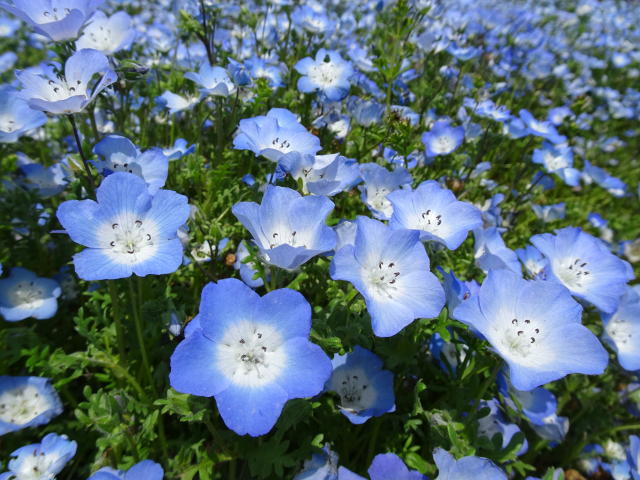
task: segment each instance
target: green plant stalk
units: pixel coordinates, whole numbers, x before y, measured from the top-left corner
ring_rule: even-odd
[[[112,304],[113,317],[116,328],[116,332],[119,354],[119,365],[126,365],[127,361],[124,326],[122,322],[122,311],[119,300],[116,282],[110,279],[107,283]]]

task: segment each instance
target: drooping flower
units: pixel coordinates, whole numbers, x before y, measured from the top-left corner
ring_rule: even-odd
[[[483,457],[469,456],[456,460],[451,454],[438,447],[433,454],[435,463],[439,470],[437,480],[507,480],[505,473],[491,461]]]
[[[320,140],[314,135],[308,132],[306,128],[300,124],[296,116],[288,110],[279,108],[273,108],[265,115],[241,120],[238,129],[238,133],[234,139],[234,148],[240,150],[252,150],[256,156],[262,156],[276,163],[284,154],[291,152],[314,155],[321,149]]]
[[[58,219],[73,241],[88,248],[74,256],[74,266],[79,277],[86,280],[114,279],[128,277],[134,274],[141,276],[173,273],[182,263],[182,245],[177,236],[177,231],[187,220],[190,211],[186,197],[169,190],[159,190],[151,196],[143,179],[130,173],[118,172],[106,177],[97,190],[97,202],[92,200],[70,200],[61,204],[57,212]]]
[[[396,190],[387,196],[393,207],[393,213],[389,225],[393,228],[402,228],[420,231],[420,240],[431,240],[442,243],[449,249],[454,250],[465,240],[469,231],[481,227],[483,222],[480,211],[474,206],[465,202],[458,201],[450,190],[442,187],[435,181],[430,180],[422,183],[413,191],[408,189]]]
[[[31,317],[41,320],[50,318],[54,316],[58,307],[57,299],[61,294],[61,287],[55,280],[39,277],[29,270],[19,267],[13,267],[9,277],[0,280],[0,313],[6,321],[15,322]]]
[[[429,259],[416,231],[404,230],[394,230],[377,221],[364,217],[358,217],[355,245],[346,245],[336,253],[330,267],[330,275],[335,280],[345,280],[351,282],[364,297],[371,320],[374,334],[383,337],[393,336],[417,318],[432,318],[438,315],[445,303],[445,296],[442,287],[435,276],[429,271]]]
[[[70,114],[80,112],[103,90],[117,80],[117,73],[111,69],[107,57],[101,52],[91,49],[83,49],[76,52],[66,61],[64,69],[64,77],[59,76],[53,67],[47,66],[40,69],[30,69],[15,73],[23,88],[20,93],[21,97],[28,101],[29,106],[33,109],[55,114]],[[100,79],[91,90],[92,79],[95,75],[101,75]]]
[[[11,453],[12,458],[8,463],[8,471],[0,475],[0,480],[42,480],[55,479],[57,475],[74,456],[77,448],[77,443],[68,439],[67,435],[59,435],[51,433],[42,438],[41,443],[28,445],[20,448]]]
[[[333,372],[325,387],[326,390],[336,392],[340,397],[341,401],[339,406],[341,413],[347,417],[353,424],[362,424],[372,417],[395,411],[395,398],[393,388],[393,373],[382,369],[383,364],[380,358],[371,352],[357,345],[351,353],[343,355],[335,355],[332,360]]]
[[[88,480],[162,480],[164,477],[164,472],[161,466],[156,462],[149,460],[144,460],[136,464],[126,471],[117,470],[107,467],[102,468],[90,476]]]
[[[24,21],[36,32],[50,39],[55,42],[75,39],[85,23],[105,0],[71,0],[63,2],[52,0],[12,0],[12,4],[0,2],[0,7]]]
[[[311,307],[300,293],[289,289],[275,290],[261,297],[239,280],[230,278],[209,284],[203,289],[199,314],[199,323],[177,347],[171,358],[170,385],[180,392],[209,397],[214,396],[222,418],[227,426],[240,435],[258,436],[269,432],[276,422],[287,400],[312,396],[320,392],[331,373],[331,362],[322,349],[308,340],[311,326]]]
[[[235,92],[236,87],[229,77],[228,71],[219,66],[212,66],[207,63],[203,63],[200,68],[198,73],[192,72],[186,72],[185,77],[200,86],[200,91],[203,96],[216,96],[227,97]]]
[[[489,272],[478,293],[455,309],[455,318],[476,329],[486,338],[493,348],[509,364],[510,378],[513,386],[519,390],[529,390],[573,373],[598,374],[603,373],[608,361],[608,355],[593,333],[581,324],[582,309],[565,288],[553,282],[538,280],[529,281],[510,271],[502,269]]]
[[[0,435],[30,427],[47,424],[54,417],[62,413],[62,405],[56,392],[49,382],[49,379],[41,377],[0,376]]]
[[[76,49],[91,48],[100,51],[106,55],[112,55],[120,50],[128,50],[136,37],[136,31],[133,27],[131,17],[124,11],[120,11],[109,17],[107,17],[102,11],[97,11],[83,30],[81,36],[76,42]]]
[[[576,227],[568,227],[556,230],[555,235],[549,233],[534,235],[530,241],[550,262],[547,270],[547,279],[557,281],[570,290],[572,294],[594,305],[605,313],[613,313],[626,289],[626,283],[633,278],[633,273],[629,264],[610,252],[606,245],[600,240]]]
[[[0,88],[0,143],[14,143],[23,135],[45,124],[47,120],[46,115],[40,111],[32,109],[24,99],[20,95],[18,91],[10,87]]]
[[[149,193],[153,195],[165,184],[168,174],[168,165],[169,161],[160,148],[153,148],[141,153],[130,140],[118,135],[108,135],[95,145],[93,151],[102,158],[92,162],[101,173],[106,176],[116,172],[128,172],[142,178],[146,182]]]
[[[431,130],[422,134],[422,142],[425,147],[427,156],[431,157],[450,154],[460,146],[464,138],[465,131],[463,126],[453,127],[448,120],[442,120],[435,123]]]
[[[332,196],[351,188],[361,180],[360,176],[359,165],[356,161],[337,154],[321,155],[316,156],[299,154],[298,152],[292,152],[281,157],[278,167],[288,173],[296,180],[302,180],[302,193],[309,194]]]
[[[306,57],[298,61],[294,67],[298,73],[302,75],[298,81],[297,86],[300,91],[304,93],[308,93],[316,91],[320,92],[328,101],[339,101],[345,98],[349,92],[350,84],[350,79],[354,72],[351,63],[343,59],[341,55],[336,51],[320,48],[316,54],[315,59],[310,57]]]
[[[603,340],[609,344],[617,353],[618,361],[623,368],[629,371],[635,371],[640,369],[640,295],[637,290],[628,287],[618,306],[617,310],[611,314],[602,314],[602,318],[604,326]]]
[[[376,218],[383,220],[389,220],[393,212],[393,207],[389,199],[387,198],[388,194],[398,189],[410,186],[412,179],[411,175],[405,168],[401,167],[391,171],[375,163],[366,163],[360,165],[360,173],[365,184],[358,187],[361,191],[361,196],[362,200],[372,212]]]
[[[332,250],[336,242],[335,232],[325,224],[325,220],[335,205],[325,196],[301,196],[298,192],[284,187],[268,186],[260,205],[254,202],[239,202],[232,207],[232,212],[250,232],[263,258],[267,263],[286,269],[295,269],[316,255]]]

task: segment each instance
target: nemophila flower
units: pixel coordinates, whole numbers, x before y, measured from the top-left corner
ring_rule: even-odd
[[[633,435],[629,436],[629,445],[628,449],[626,453],[631,475],[633,480],[640,480],[640,437]]]
[[[566,214],[566,202],[562,202],[557,204],[542,206],[544,205],[531,204],[531,207],[535,215],[541,220],[546,223],[551,222],[558,220],[564,219]]]
[[[164,154],[160,148],[153,148],[141,153],[129,139],[118,135],[108,135],[95,145],[93,152],[101,157],[98,161],[91,161],[97,169],[105,176],[118,172],[127,172],[136,175],[144,180],[151,195],[155,194],[165,184],[168,174],[168,164],[169,160]]]
[[[604,326],[603,339],[606,342],[616,351],[619,363],[625,369],[631,371],[640,370],[640,294],[634,288],[628,287],[615,312],[608,314],[602,314],[602,318]]]
[[[310,460],[305,460],[303,468],[292,480],[338,480],[338,457],[336,453],[330,450],[329,445],[326,445],[321,452],[313,454]]]
[[[554,282],[536,280],[530,281],[522,279],[518,274],[505,270],[491,270],[476,295],[460,305],[455,311],[455,318],[475,328],[486,338],[493,348],[509,365],[510,378],[514,387],[520,390],[529,390],[572,373],[601,374],[607,365],[608,355],[593,333],[580,323],[582,311],[581,306],[573,300],[567,290]]]
[[[0,480],[44,480],[55,479],[57,475],[74,456],[77,448],[77,443],[71,440],[65,435],[59,435],[51,433],[42,438],[41,443],[28,445],[20,448],[11,453],[12,458],[8,463],[8,472],[0,474]]]
[[[106,467],[102,468],[90,476],[88,480],[162,480],[164,477],[164,472],[161,466],[156,462],[149,460],[144,460],[134,465],[128,471],[121,471]]]
[[[136,31],[133,27],[131,17],[124,11],[120,11],[109,17],[100,11],[96,11],[92,18],[84,28],[80,37],[76,42],[76,47],[78,50],[86,48],[90,48],[100,51],[106,55],[112,55],[119,51],[129,49],[136,36]]]
[[[516,255],[524,267],[526,272],[530,277],[535,278],[546,279],[546,274],[545,270],[548,266],[548,259],[542,255],[542,253],[536,248],[530,245],[528,245],[523,248],[515,250]]]
[[[612,176],[605,170],[599,167],[592,165],[589,161],[585,159],[582,179],[588,184],[595,183],[606,190],[615,197],[624,197],[627,193],[627,184],[620,179]]]
[[[381,337],[388,337],[394,335],[418,318],[432,318],[438,315],[445,303],[444,291],[437,279],[429,270],[429,259],[416,231],[404,230],[394,230],[377,221],[364,217],[358,217],[355,244],[346,246],[337,251],[330,266],[331,277],[335,280],[345,280],[351,282],[364,297],[371,319],[374,334]]]
[[[25,181],[24,186],[28,189],[36,192],[40,197],[45,198],[57,195],[64,190],[67,185],[67,173],[64,166],[60,163],[45,167],[39,163],[31,162],[19,167],[24,176]]]
[[[453,127],[448,120],[442,120],[436,122],[430,131],[423,133],[421,138],[426,150],[426,154],[430,157],[449,154],[456,150],[461,144],[464,138],[465,131],[463,126]]]
[[[402,460],[396,455],[392,453],[380,454],[375,456],[368,470],[370,480],[425,480],[428,478],[419,472],[414,470],[409,470]],[[339,467],[339,471],[338,480],[365,480],[364,478],[354,473],[343,467]]]
[[[169,110],[169,114],[172,115],[176,113],[193,109],[200,101],[200,97],[194,96],[184,97],[169,91],[164,91],[156,100],[160,106]]]
[[[554,280],[565,286],[573,295],[594,305],[605,313],[613,313],[617,308],[619,302],[626,289],[626,283],[633,278],[633,273],[629,264],[610,252],[606,245],[600,240],[576,227],[568,227],[555,231],[555,235],[549,233],[534,235],[530,241],[549,261],[549,267],[546,272],[548,280]]]
[[[394,210],[389,224],[392,228],[404,228],[419,231],[421,241],[434,241],[444,244],[448,249],[455,250],[465,240],[469,231],[480,227],[483,224],[480,211],[474,206],[465,202],[458,201],[453,193],[435,181],[431,180],[422,183],[414,190],[404,189],[395,191],[386,196],[391,203]]]
[[[225,279],[215,283],[210,283],[203,289],[199,313],[199,327],[177,346],[171,358],[170,385],[178,391],[201,396],[214,396],[221,416],[227,426],[240,435],[260,436],[269,432],[276,422],[287,400],[312,396],[320,392],[331,373],[331,362],[321,348],[308,341],[311,325],[311,307],[300,293],[289,289],[275,290],[261,297],[238,279]]]
[[[350,79],[354,72],[351,63],[343,59],[337,51],[320,48],[316,54],[315,59],[310,57],[306,57],[298,61],[294,67],[299,74],[303,75],[299,79],[297,85],[298,90],[304,93],[309,93],[317,91],[324,95],[328,101],[339,101],[346,97],[349,91],[350,85]]]
[[[333,31],[335,24],[322,10],[316,9],[309,5],[300,5],[294,9],[291,16],[291,20],[293,24],[312,34],[329,34]]]
[[[480,402],[478,409],[488,408],[490,413],[478,419],[477,433],[478,437],[492,441],[495,435],[500,435],[502,441],[501,445],[503,449],[507,447],[517,433],[521,433],[520,429],[516,424],[508,423],[500,410],[499,403],[496,398],[488,400],[484,400]],[[523,442],[516,454],[517,456],[522,455],[528,450],[528,444],[526,438],[523,438]]]
[[[244,241],[242,241],[238,246],[236,253],[236,260],[234,264],[234,269],[238,271],[243,282],[252,288],[257,288],[263,286],[264,281],[261,277],[255,278],[257,273],[256,267],[254,262],[246,260],[250,254]]]
[[[468,353],[468,346],[456,338],[456,341],[447,341],[438,333],[434,333],[431,337],[429,344],[430,351],[433,358],[441,369],[445,372],[451,374],[455,374],[458,366],[463,362]]]
[[[352,424],[362,424],[372,417],[395,411],[395,398],[393,388],[393,373],[382,369],[383,364],[380,358],[371,352],[359,346],[355,346],[353,352],[343,355],[334,355],[332,360],[333,372],[325,387],[326,390],[336,392],[340,398],[339,406],[341,413],[347,417]]]
[[[442,267],[438,266],[437,268],[443,276],[443,285],[446,297],[446,301],[449,312],[453,312],[459,304],[467,300],[479,290],[479,286],[475,280],[467,281],[463,281],[457,278],[453,270],[446,272]]]
[[[577,169],[572,168],[573,162],[573,151],[568,145],[553,145],[552,143],[544,142],[541,148],[534,150],[532,159],[534,163],[543,165],[547,172],[557,174],[567,185],[575,187],[579,185],[581,174]]]
[[[10,37],[20,28],[21,24],[19,20],[9,17],[10,16],[0,15],[0,38],[6,38]]]
[[[252,150],[256,156],[262,156],[276,163],[282,155],[291,152],[315,155],[321,148],[319,139],[307,131],[305,127],[300,124],[296,116],[288,110],[279,108],[273,108],[265,115],[241,120],[238,129],[238,133],[234,139],[234,148],[240,150]]]
[[[547,119],[553,124],[557,126],[562,124],[565,118],[573,116],[573,113],[569,107],[564,106],[562,107],[558,107],[550,109],[548,113]]]
[[[433,454],[435,463],[438,468],[438,476],[435,480],[507,480],[505,473],[491,461],[483,457],[469,456],[461,458],[457,460],[449,453],[442,449],[436,448]]]
[[[373,100],[367,100],[354,96],[350,96],[347,100],[347,109],[355,123],[367,127],[380,122],[385,111],[385,106]]]
[[[245,65],[248,72],[252,78],[264,78],[268,80],[271,88],[276,88],[282,86],[283,67],[276,65],[270,63],[265,59],[254,56],[245,61]]]
[[[0,55],[0,73],[6,72],[13,68],[18,59],[17,55],[13,52],[6,52]]]
[[[518,258],[515,252],[507,247],[501,236],[498,228],[494,227],[484,229],[478,229],[474,230],[475,243],[474,245],[476,265],[486,272],[496,269],[507,269],[517,273],[521,273],[521,267],[518,261]]]
[[[335,205],[325,196],[302,196],[294,190],[269,185],[259,206],[256,202],[238,202],[232,208],[233,215],[250,231],[264,261],[284,269],[295,269],[316,255],[330,251],[334,248],[336,241],[335,232],[324,222]]]
[[[46,115],[40,111],[32,109],[16,90],[10,87],[5,87],[0,89],[0,143],[14,143],[22,136],[46,123],[47,119]]]
[[[544,138],[553,144],[563,143],[566,142],[566,138],[558,133],[554,125],[548,121],[539,121],[528,111],[523,109],[519,111],[520,118],[524,123],[529,134]]]
[[[498,122],[505,122],[511,118],[511,113],[506,106],[495,104],[492,100],[488,99],[477,103],[477,104],[468,105],[473,111],[473,113],[481,117],[489,118]]]
[[[393,213],[393,207],[389,199],[387,198],[388,194],[401,188],[409,187],[412,181],[412,176],[407,170],[401,167],[391,171],[375,163],[366,163],[360,165],[360,174],[365,184],[358,187],[361,191],[361,196],[362,200],[372,212],[376,218],[383,220],[389,220]]]
[[[201,87],[200,91],[203,96],[217,96],[226,97],[234,93],[236,89],[234,84],[229,77],[227,70],[218,66],[212,66],[207,63],[203,63],[200,68],[198,73],[192,72],[185,73],[185,78],[191,80]]]
[[[0,376],[0,435],[30,427],[47,424],[53,418],[62,413],[62,405],[56,392],[49,382],[49,379],[41,377]]]
[[[92,200],[72,200],[62,203],[57,211],[57,217],[73,241],[88,248],[75,255],[73,259],[75,270],[79,277],[85,280],[98,280],[124,278],[135,274],[139,276],[167,274],[175,271],[182,262],[182,245],[177,236],[177,231],[187,220],[190,211],[186,197],[169,190],[160,190],[150,196],[144,180],[133,174],[118,172],[105,178],[97,190],[97,202]]]
[[[310,194],[332,196],[349,189],[361,181],[359,165],[356,161],[337,154],[321,155],[303,155],[297,152],[292,152],[281,157],[278,163],[278,168],[280,168],[297,180],[301,180],[303,193]]]
[[[16,72],[16,76],[24,88],[20,93],[21,97],[27,100],[31,108],[53,114],[70,114],[80,112],[103,90],[117,80],[117,74],[110,67],[107,57],[101,52],[91,49],[83,49],[76,52],[66,61],[64,69],[64,76],[59,76],[52,66],[42,67],[39,72],[32,69]],[[95,75],[101,75],[100,79],[91,90],[92,80]]]
[[[20,267],[13,267],[8,278],[0,279],[0,313],[6,321],[15,322],[31,317],[41,320],[50,318],[54,316],[58,307],[57,299],[61,294],[61,289],[58,283],[52,279],[39,277],[35,273]]]
[[[163,154],[167,157],[169,161],[174,161],[179,159],[194,152],[195,152],[196,144],[189,145],[187,141],[182,138],[175,139],[175,141],[173,146],[162,150]]]
[[[56,42],[75,39],[85,23],[94,13],[104,0],[67,0],[63,1],[51,0],[12,0],[12,4],[0,2],[0,7],[24,21],[36,32]]]

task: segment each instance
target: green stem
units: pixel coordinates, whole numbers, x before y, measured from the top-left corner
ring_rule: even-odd
[[[132,307],[136,334],[141,355],[143,366],[147,380],[152,392],[157,396],[149,361],[146,346],[142,324],[141,313],[141,308],[142,298],[136,299],[133,282],[131,277],[128,278],[130,302]],[[141,282],[138,277],[138,282]]]
[[[71,124],[74,136],[83,164],[87,178],[88,185],[88,189],[91,196],[95,197],[95,189],[93,175],[89,166],[88,161],[83,149],[82,144],[76,122],[72,113],[67,116]]]
[[[122,322],[122,311],[120,304],[117,288],[115,281],[111,280],[106,282],[108,283],[109,294],[111,298],[114,322],[116,327],[116,331],[119,354],[119,365],[127,365],[126,347],[124,326]]]

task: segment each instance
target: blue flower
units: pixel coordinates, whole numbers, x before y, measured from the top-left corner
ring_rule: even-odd
[[[164,476],[164,472],[161,466],[157,463],[150,460],[144,460],[134,465],[128,471],[120,471],[107,467],[102,468],[90,476],[88,480],[162,480]]]
[[[633,273],[629,264],[611,253],[602,241],[576,227],[567,227],[556,231],[556,235],[548,233],[533,236],[530,241],[549,261],[549,266],[547,270],[547,279],[557,281],[570,290],[573,295],[594,305],[605,313],[613,313],[617,308],[619,302],[626,289],[626,283],[633,278]]]
[[[24,134],[45,124],[47,120],[46,115],[40,111],[32,109],[24,99],[20,97],[19,93],[14,89],[9,87],[0,88],[0,143],[14,143]]]
[[[165,108],[169,110],[169,114],[172,115],[179,112],[191,110],[200,102],[200,98],[196,96],[183,97],[170,91],[166,91],[156,98],[156,100],[161,108]]]
[[[521,433],[520,428],[515,424],[507,422],[499,407],[499,403],[496,398],[488,400],[484,400],[480,402],[479,409],[488,408],[490,413],[478,419],[477,436],[492,441],[493,437],[499,434],[502,440],[502,449],[506,448],[510,443],[512,439],[517,433]],[[528,449],[528,444],[525,437],[519,450],[516,453],[516,455],[523,455]]]
[[[8,471],[0,475],[0,480],[20,480],[29,478],[46,479],[54,479],[56,476],[76,453],[77,445],[75,441],[70,441],[66,435],[59,435],[51,433],[42,438],[41,443],[28,445],[20,448],[11,453],[12,458],[8,464]],[[32,476],[32,472],[39,472],[37,477]],[[24,472],[29,472],[26,477]]]
[[[76,42],[76,49],[91,48],[100,51],[106,55],[112,55],[119,51],[129,49],[135,38],[137,33],[133,27],[131,17],[124,11],[120,11],[109,17],[100,11],[96,11],[91,18],[88,24],[83,28],[81,37]]]
[[[238,128],[238,132],[233,143],[235,149],[253,151],[256,156],[263,156],[276,163],[282,155],[291,152],[315,155],[321,148],[319,139],[307,131],[305,127],[300,124],[296,116],[288,110],[279,108],[273,108],[265,115],[241,120]]]
[[[283,68],[277,65],[270,64],[264,59],[254,56],[245,61],[245,65],[252,78],[265,78],[269,80],[269,85],[273,88],[283,86],[282,80]]]
[[[477,266],[486,272],[495,269],[507,269],[517,273],[521,273],[521,267],[518,261],[518,258],[515,252],[507,247],[499,232],[498,228],[493,227],[485,229],[478,229],[474,230],[475,244],[474,243],[475,254],[475,258]]]
[[[615,197],[624,197],[627,193],[627,184],[620,179],[612,176],[605,170],[599,167],[592,165],[589,161],[585,159],[584,163],[583,180],[588,184],[594,182],[606,190]]]
[[[257,272],[255,265],[252,261],[245,261],[250,254],[244,241],[239,244],[236,254],[236,260],[234,264],[234,269],[239,271],[242,281],[252,288],[257,288],[263,286],[264,281],[261,277],[255,278]]]
[[[299,74],[303,75],[298,79],[297,87],[301,92],[306,93],[317,91],[324,95],[328,101],[339,101],[345,98],[349,92],[350,84],[350,79],[354,72],[351,63],[343,59],[337,51],[320,48],[316,54],[315,60],[310,57],[306,57],[298,61],[294,67]]]
[[[79,277],[85,280],[95,280],[125,278],[135,274],[139,276],[167,274],[175,271],[182,263],[182,245],[177,236],[177,231],[187,220],[190,211],[186,197],[169,190],[160,190],[153,196],[149,194],[144,180],[133,174],[118,172],[106,177],[97,190],[97,202],[90,200],[70,200],[61,204],[57,212],[58,219],[73,241],[89,248],[74,256],[74,266]]]
[[[163,154],[167,157],[169,161],[177,160],[181,158],[194,152],[196,147],[195,144],[189,145],[187,141],[183,138],[179,138],[175,141],[173,146],[162,150]]]
[[[546,269],[548,266],[548,261],[537,248],[530,245],[528,245],[524,248],[520,249],[516,249],[515,253],[529,275],[534,278],[546,279]]]
[[[376,218],[383,220],[388,220],[392,217],[393,209],[392,205],[387,196],[388,194],[400,188],[409,187],[412,180],[411,174],[405,169],[400,167],[390,172],[386,168],[374,163],[366,163],[360,165],[360,173],[365,184],[358,187],[361,191],[361,196],[362,200],[372,212]]]
[[[572,167],[573,163],[573,151],[568,145],[555,145],[546,141],[541,148],[534,150],[532,159],[534,163],[543,165],[547,172],[556,174],[568,185],[574,187],[579,185],[581,174],[578,170]]]
[[[90,0],[78,1],[60,4],[54,0],[33,1],[13,0],[13,4],[1,2],[0,7],[24,21],[36,32],[55,42],[75,39],[85,23],[105,0]],[[67,5],[71,8],[62,8]]]
[[[31,317],[39,320],[48,319],[54,316],[58,307],[57,299],[61,294],[61,287],[55,280],[39,277],[29,270],[19,267],[13,267],[9,277],[0,280],[0,313],[6,321],[15,322]]]
[[[529,134],[544,138],[554,144],[562,143],[566,142],[566,138],[558,133],[554,125],[550,122],[537,120],[529,111],[523,109],[519,111],[520,118],[524,123]]]
[[[335,24],[322,10],[317,8],[315,9],[309,5],[301,5],[295,8],[291,16],[292,23],[297,26],[312,34],[329,34],[333,31]]]
[[[67,173],[64,167],[61,163],[57,163],[48,167],[45,167],[38,163],[32,162],[21,165],[20,168],[25,177],[25,187],[30,190],[37,192],[40,197],[47,198],[61,193],[65,188],[67,184]]]
[[[238,202],[232,208],[232,212],[251,233],[265,262],[286,269],[295,269],[316,255],[332,250],[335,246],[336,238],[335,232],[325,224],[325,220],[335,205],[325,196],[301,196],[298,192],[284,187],[268,186],[260,205],[254,202]]]
[[[70,114],[82,111],[103,90],[117,80],[117,74],[111,69],[107,57],[101,52],[91,49],[83,49],[76,52],[66,61],[64,69],[64,77],[58,77],[54,68],[49,65],[38,70],[31,69],[15,73],[23,88],[20,93],[21,97],[28,101],[29,106],[33,109],[55,114]],[[100,79],[95,86],[91,89],[92,78],[97,74],[101,75]]]
[[[435,463],[439,471],[438,476],[435,480],[508,480],[504,472],[488,459],[482,457],[470,456],[461,458],[457,460],[449,453],[442,449],[438,448],[433,453]]]
[[[402,460],[396,455],[392,453],[380,454],[375,456],[368,470],[369,478],[373,480],[428,480],[425,476],[419,472],[414,470],[409,470]],[[365,480],[364,477],[355,474],[344,467],[339,467],[339,473],[338,480]]]
[[[627,287],[626,292],[622,298],[615,312],[608,314],[602,314],[602,318],[604,326],[603,339],[606,342],[616,351],[619,363],[625,370],[632,371],[640,370],[640,295],[632,287]]]
[[[227,426],[240,435],[260,436],[272,429],[288,399],[308,397],[318,394],[331,374],[331,362],[321,348],[308,341],[311,325],[311,307],[300,293],[289,289],[275,290],[261,297],[238,279],[225,279],[216,283],[210,283],[203,289],[199,313],[199,326],[178,345],[171,358],[170,385],[178,391],[206,397],[214,396],[221,416]]]
[[[302,471],[297,474],[292,480],[338,480],[338,457],[336,453],[330,450],[329,446],[326,444],[322,451],[313,455],[310,460],[305,461]]]
[[[449,334],[456,340],[454,341],[446,341],[440,334],[436,332],[431,337],[429,344],[429,348],[433,358],[441,369],[448,374],[455,374],[457,370],[458,365],[463,362],[466,356],[469,352],[468,346],[461,341],[455,334],[455,332]]]
[[[632,434],[629,438],[629,447],[627,451],[627,461],[631,470],[630,471],[633,480],[640,480],[640,438]]]
[[[153,195],[165,184],[168,174],[168,164],[169,160],[164,154],[160,148],[153,148],[141,153],[129,139],[118,135],[108,135],[95,145],[93,152],[103,158],[92,162],[104,176],[117,172],[126,172],[134,174],[145,180],[149,193]]]
[[[473,205],[457,200],[451,191],[441,186],[436,181],[430,180],[422,183],[413,191],[406,189],[394,191],[387,196],[393,207],[393,213],[389,225],[393,228],[405,228],[419,231],[421,241],[431,240],[444,244],[448,249],[455,250],[466,238],[469,231],[482,226],[481,212]]]
[[[0,376],[0,435],[30,427],[47,424],[53,418],[62,412],[62,405],[56,392],[49,382],[49,379],[41,377]]]
[[[281,157],[278,166],[296,180],[301,180],[303,193],[308,194],[332,196],[349,189],[361,181],[359,165],[355,160],[336,154],[314,156],[310,155],[302,155],[297,152],[292,152]]]
[[[351,282],[364,297],[371,319],[374,334],[381,337],[388,337],[394,335],[418,318],[432,318],[438,315],[445,303],[445,296],[442,287],[435,276],[429,271],[429,259],[416,231],[404,230],[394,230],[377,221],[361,216],[356,219],[357,225],[355,244],[344,246],[335,255],[330,267],[331,277],[335,280],[345,280]]]
[[[188,72],[184,75],[187,79],[191,80],[200,86],[200,91],[203,97],[210,96],[217,96],[226,97],[234,93],[236,89],[234,84],[229,77],[228,73],[224,68],[217,66],[213,67],[207,63],[203,63],[198,73],[192,72]]]
[[[465,132],[463,126],[455,127],[451,126],[449,120],[440,120],[435,123],[430,131],[424,133],[421,138],[426,150],[427,156],[432,157],[440,155],[448,155],[457,149],[463,141]]]
[[[395,411],[395,398],[393,388],[393,373],[382,369],[383,364],[379,357],[367,350],[359,346],[355,346],[353,352],[343,355],[335,355],[332,360],[333,372],[325,387],[326,390],[336,392],[340,397],[341,401],[339,406],[341,413],[347,417],[352,424],[362,424],[372,417]]]
[[[538,280],[526,281],[517,274],[506,270],[491,270],[483,283],[477,296],[473,296],[455,309],[455,318],[476,329],[486,338],[493,348],[509,365],[511,383],[519,390],[529,390],[572,373],[601,374],[607,366],[608,355],[593,333],[580,323],[582,311],[581,306],[573,300],[567,290],[554,282]]]
[[[544,206],[535,204],[531,204],[531,207],[536,216],[541,220],[546,223],[551,222],[558,220],[564,219],[566,214],[566,202],[559,202],[561,203],[550,205],[546,205]]]

